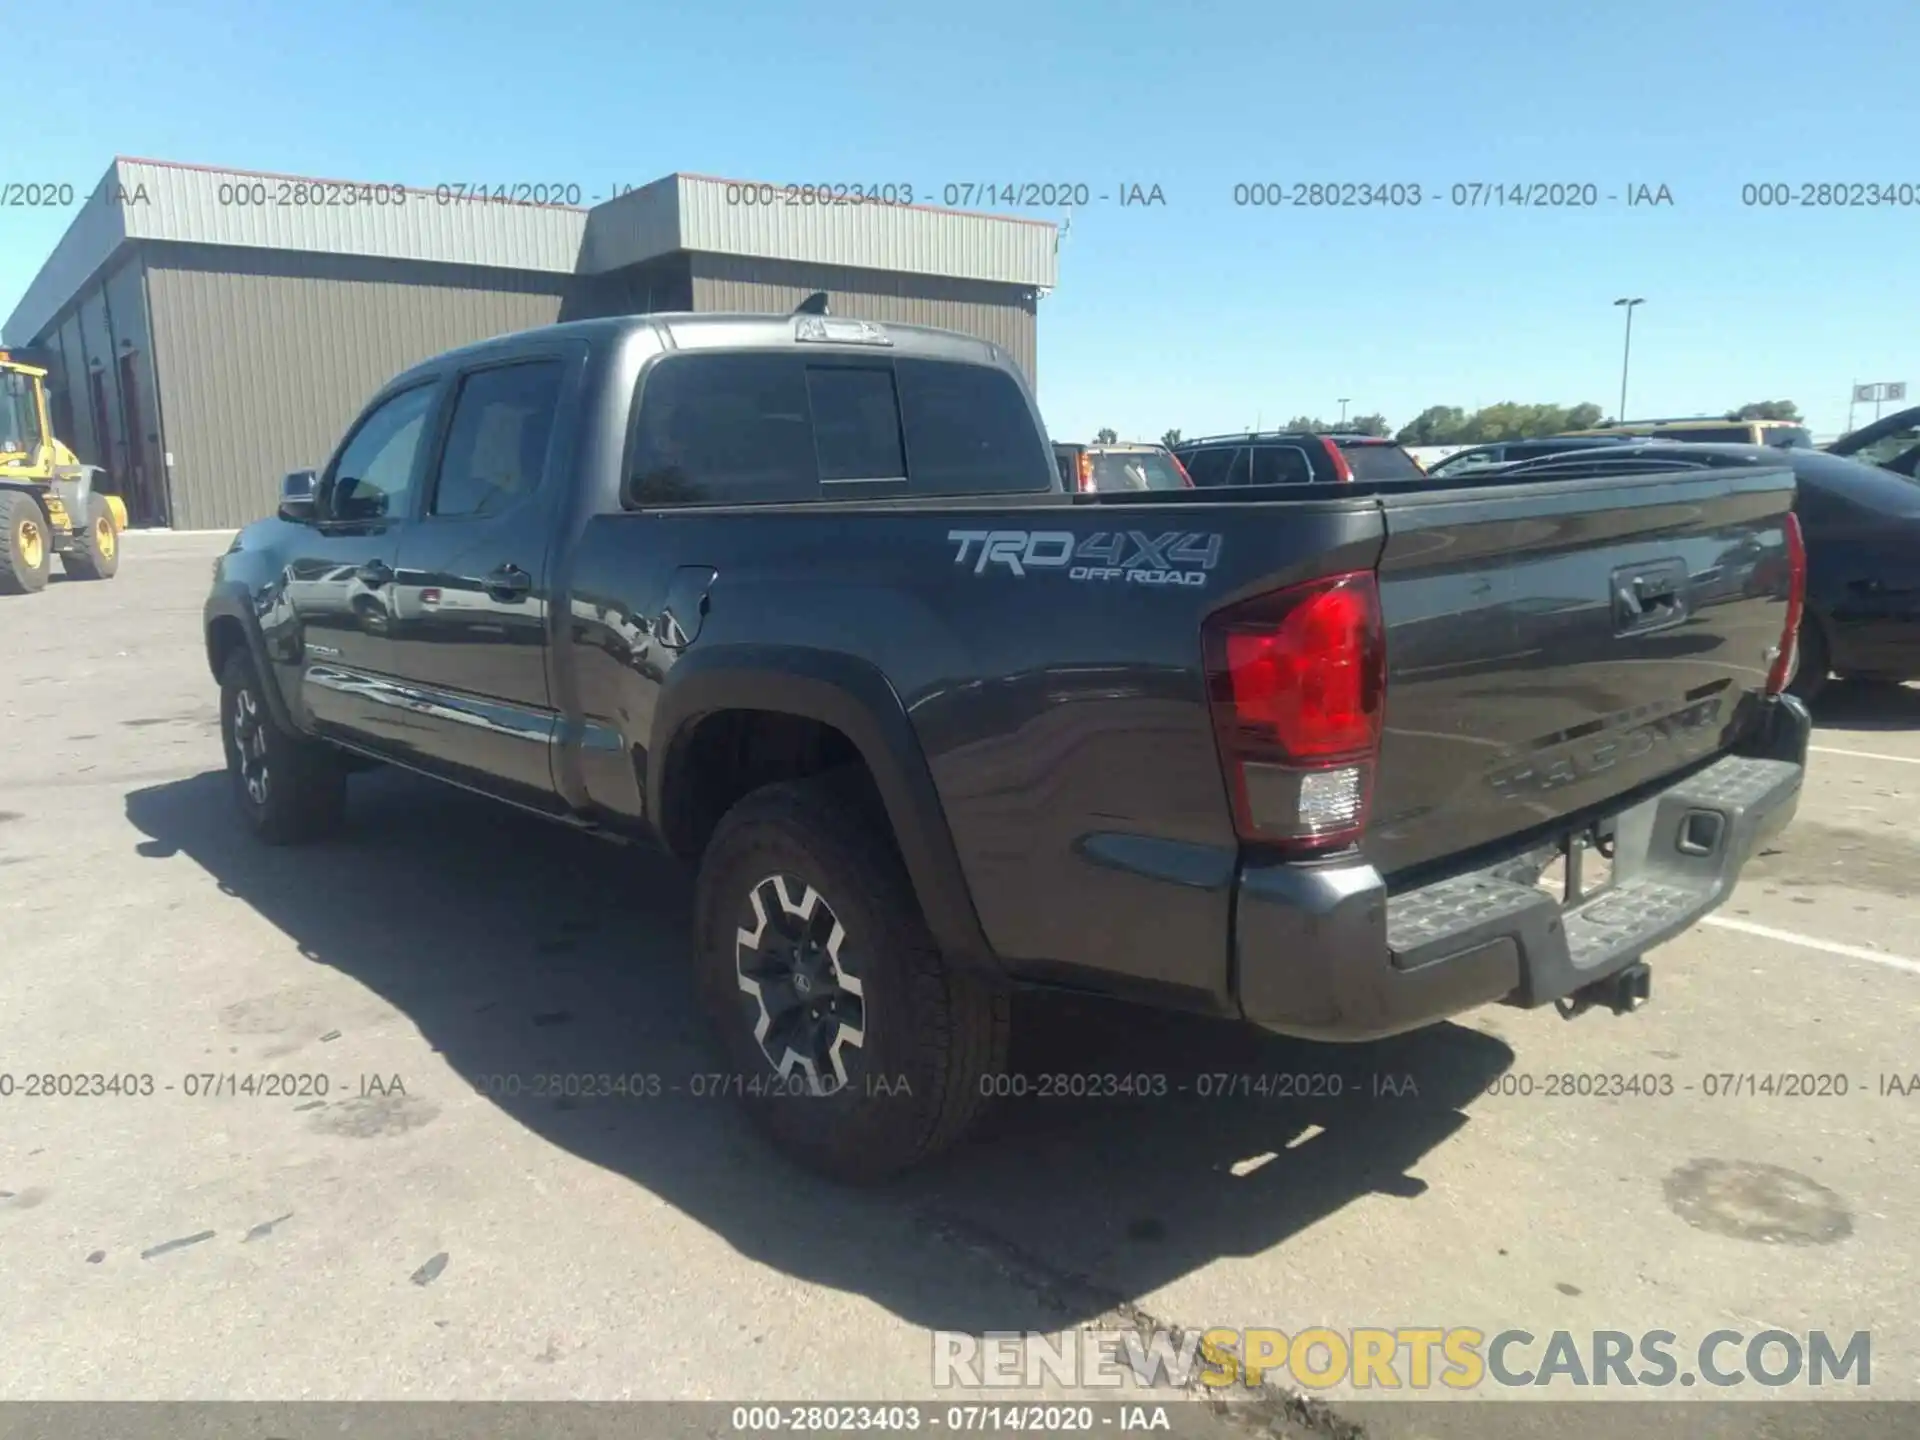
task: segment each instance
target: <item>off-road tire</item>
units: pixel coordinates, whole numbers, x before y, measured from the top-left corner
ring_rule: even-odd
[[[701,862],[696,892],[696,933],[700,988],[730,1066],[717,1084],[744,1100],[751,1118],[781,1152],[811,1170],[847,1183],[873,1184],[930,1159],[960,1139],[981,1110],[993,1076],[1004,1068],[1008,1041],[1008,997],[1000,988],[947,962],[931,937],[884,819],[851,776],[844,773],[767,786],[743,798],[720,822]],[[780,893],[766,888],[773,877],[786,877],[785,894],[802,902],[811,889],[845,931],[837,963],[858,980],[862,1043],[842,1049],[848,1081],[829,1094],[818,1094],[798,1069],[783,1078],[753,1029],[768,1002],[742,988],[742,971],[760,962],[760,952],[741,944],[757,891],[768,906]]]
[[[33,496],[22,491],[0,489],[0,593],[23,594],[43,590],[48,582],[54,543],[53,531],[45,512]]]
[[[1824,635],[1818,622],[1809,614],[1803,616],[1799,633],[1795,673],[1786,688],[1789,693],[1809,704],[1823,691],[1830,678],[1830,652]]]
[[[117,572],[120,555],[120,538],[111,509],[105,497],[97,494],[89,494],[83,527],[73,540],[74,548],[61,556],[65,573],[70,580],[96,580],[112,578]]]
[[[346,768],[333,753],[318,743],[285,730],[275,719],[250,653],[239,648],[226,660],[221,677],[220,723],[229,776],[239,811],[249,830],[264,843],[276,845],[304,844],[334,834],[343,822],[346,793]]]

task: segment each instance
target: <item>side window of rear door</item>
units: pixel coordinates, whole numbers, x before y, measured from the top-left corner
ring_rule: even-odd
[[[821,498],[821,476],[814,443],[807,378],[801,356],[783,353],[671,354],[650,364],[642,381],[625,498],[634,507],[790,503]]]
[[[428,420],[441,387],[431,382],[411,387],[383,401],[363,417],[321,484],[322,511],[328,520],[347,524],[402,520],[410,513],[414,486]]]
[[[1233,450],[1215,447],[1186,452],[1183,462],[1195,487],[1212,487],[1224,484],[1233,458]]]
[[[1313,476],[1310,463],[1305,452],[1296,446],[1270,445],[1255,447],[1252,453],[1250,484],[1257,485],[1302,484],[1311,482]]]
[[[1234,451],[1232,460],[1227,470],[1224,483],[1229,486],[1243,486],[1250,482],[1250,451],[1246,448],[1241,448]]]
[[[534,493],[544,476],[564,372],[563,362],[555,358],[492,367],[469,374],[461,381],[428,510],[433,517],[485,516],[500,513]]]

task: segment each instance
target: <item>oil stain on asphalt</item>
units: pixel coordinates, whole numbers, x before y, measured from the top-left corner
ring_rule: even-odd
[[[353,1138],[375,1138],[405,1133],[423,1127],[438,1115],[438,1106],[408,1095],[388,1095],[360,1097],[313,1113],[308,1125],[317,1132]]]
[[[1783,1167],[1758,1162],[1696,1159],[1670,1173],[1662,1184],[1667,1204],[1679,1217],[1699,1230],[1758,1243],[1803,1246],[1830,1244],[1847,1238],[1853,1230],[1850,1212],[1837,1194],[1809,1177]]]

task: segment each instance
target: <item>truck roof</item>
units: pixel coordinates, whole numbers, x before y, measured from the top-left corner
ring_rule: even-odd
[[[957,332],[918,325],[856,320],[850,317],[738,312],[657,312],[566,321],[505,334],[435,355],[396,376],[391,384],[494,355],[516,353],[531,344],[554,339],[583,339],[603,346],[615,344],[642,330],[661,335],[665,348],[677,350],[800,348],[843,354],[888,354],[965,361],[1015,369],[1011,356],[990,342]],[[812,329],[826,328],[826,338],[800,339],[801,322],[814,322]],[[878,339],[833,338],[836,333],[853,334],[857,329],[873,333]]]

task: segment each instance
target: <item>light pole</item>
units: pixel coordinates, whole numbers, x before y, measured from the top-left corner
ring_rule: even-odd
[[[1616,423],[1626,423],[1627,386],[1631,339],[1631,320],[1633,309],[1644,302],[1643,298],[1623,298],[1615,299],[1614,305],[1625,308],[1626,314],[1625,340],[1623,350],[1623,357],[1620,408],[1616,418]]]
[[[1346,417],[1346,412],[1349,402],[1349,398],[1339,398],[1337,403],[1341,406],[1340,422],[1341,428],[1344,428]]]

